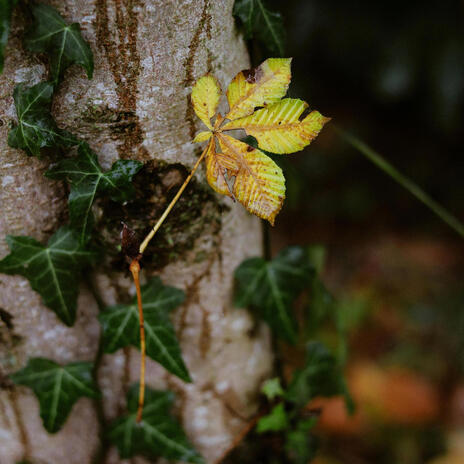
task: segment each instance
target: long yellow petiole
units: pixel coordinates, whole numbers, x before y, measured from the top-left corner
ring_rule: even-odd
[[[141,357],[140,376],[139,393],[138,406],[136,420],[138,422],[142,421],[142,414],[144,402],[145,386],[145,375],[146,353],[144,319],[142,301],[139,277],[140,267],[138,259],[134,259],[130,265],[130,270],[132,274],[136,288],[140,327],[140,345]]]
[[[143,254],[147,246],[160,227],[180,197],[190,181],[200,164],[206,154],[208,150],[209,143],[198,159],[192,170],[189,175],[185,180],[182,186],[181,186],[173,199],[148,235],[145,238],[140,246],[139,251],[140,254]]]
[[[199,157],[192,170],[156,224],[150,232],[145,238],[139,248],[139,254],[131,263],[129,268],[132,274],[136,288],[140,327],[140,345],[141,359],[140,374],[139,393],[138,406],[136,418],[136,422],[140,422],[142,419],[145,391],[145,377],[146,355],[146,347],[143,308],[139,277],[140,267],[139,262],[149,242],[154,236],[178,200],[192,178],[206,154],[208,150],[209,144]]]

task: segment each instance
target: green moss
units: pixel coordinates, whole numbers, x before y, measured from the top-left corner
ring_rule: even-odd
[[[132,200],[122,205],[105,198],[97,201],[98,217],[97,228],[100,239],[108,257],[107,265],[114,269],[127,269],[127,263],[121,252],[120,241],[121,221],[125,222],[127,226],[136,231],[140,239],[144,238],[169,203],[188,174],[187,170],[180,164],[169,164],[162,162],[148,162],[134,178],[136,193]],[[200,236],[217,234],[221,226],[221,217],[225,207],[217,200],[216,196],[209,186],[203,185],[193,179],[144,253],[142,264],[145,268],[159,269],[174,261],[181,259],[187,252],[193,249],[195,241]]]

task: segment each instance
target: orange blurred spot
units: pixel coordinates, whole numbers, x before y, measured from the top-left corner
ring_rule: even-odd
[[[416,425],[429,422],[437,418],[440,406],[440,400],[437,390],[432,383],[423,377],[411,371],[396,367],[383,369],[373,364],[358,364],[351,369],[348,382],[353,396],[360,409],[367,412],[370,416],[383,422],[389,422],[404,425]]]
[[[321,415],[318,422],[318,428],[326,432],[345,435],[355,435],[361,432],[363,427],[363,421],[360,412],[356,412],[353,416],[350,416],[347,411],[345,405],[344,397],[334,397],[332,398],[317,398],[307,406],[311,409],[316,409],[321,408]]]

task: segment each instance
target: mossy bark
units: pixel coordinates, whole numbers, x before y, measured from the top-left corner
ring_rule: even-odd
[[[56,96],[53,111],[59,125],[86,140],[99,156],[101,164],[107,168],[119,157],[144,161],[145,180],[152,174],[156,182],[139,182],[136,207],[116,212],[102,200],[97,206],[97,230],[110,247],[119,235],[116,216],[120,214],[142,231],[145,222],[151,223],[199,154],[190,139],[199,127],[188,101],[193,81],[208,71],[215,73],[224,89],[234,74],[248,65],[247,51],[234,25],[231,0],[57,0],[51,2],[69,22],[79,22],[96,58],[94,79],[87,80],[83,70],[75,66],[68,70]],[[150,361],[146,379],[151,387],[173,389],[178,395],[176,412],[192,441],[210,463],[217,459],[256,410],[258,386],[271,370],[271,354],[268,331],[245,311],[231,308],[233,270],[244,258],[261,253],[260,224],[239,206],[210,192],[200,171],[187,197],[178,206],[159,241],[153,244],[144,277],[157,272],[165,283],[184,289],[188,299],[173,317],[186,362],[195,382],[187,386]],[[124,394],[130,384],[138,379],[138,352],[130,348],[98,359],[98,377],[104,400],[102,410],[85,398],[77,403],[63,429],[55,435],[46,434],[40,422],[37,401],[28,389],[13,387],[6,375],[22,367],[30,356],[42,356],[61,362],[97,359],[100,328],[97,321],[98,305],[87,284],[81,286],[77,322],[73,328],[65,327],[30,288],[28,281],[20,276],[0,276],[0,464],[13,464],[24,459],[34,462],[80,464],[120,462],[114,449],[101,454],[99,437],[103,425],[124,411]],[[24,52],[21,43],[25,19],[16,11],[3,74],[0,78],[0,172],[1,176],[0,257],[8,253],[4,235],[28,235],[44,242],[67,218],[66,191],[63,184],[42,177],[49,161],[26,157],[26,153],[7,147],[8,124],[15,119],[12,92],[20,81],[31,85],[47,78],[47,69],[41,58]],[[116,256],[110,256],[91,279],[105,304],[127,301],[134,292],[129,278]],[[143,207],[144,197],[152,209]]]

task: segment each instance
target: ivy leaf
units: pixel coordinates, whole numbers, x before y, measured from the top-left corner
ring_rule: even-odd
[[[48,82],[42,82],[31,87],[27,87],[21,84],[15,87],[13,95],[18,120],[18,124],[11,129],[8,135],[8,143],[10,147],[24,149],[28,155],[32,155],[40,157],[42,148],[47,147],[68,147],[78,144],[76,137],[66,131],[58,128],[50,112],[54,88],[52,84]]]
[[[73,64],[78,64],[84,67],[87,73],[88,79],[92,78],[94,65],[92,52],[88,44],[82,37],[79,24],[75,23],[68,25],[57,11],[53,7],[42,4],[32,5],[32,11],[34,18],[33,28],[26,37],[25,42],[26,48],[33,52],[46,53],[49,55],[50,73],[51,79],[54,83],[58,82],[66,68]]]
[[[156,277],[141,288],[144,313],[144,321],[146,340],[146,351],[148,356],[158,362],[170,372],[187,382],[191,381],[188,371],[184,363],[174,329],[169,318],[169,312],[180,305],[184,301],[185,295],[181,290],[163,285],[160,279]],[[120,348],[131,345],[140,348],[139,317],[136,298],[130,305],[116,305],[107,308],[98,316],[103,328],[103,351],[111,354]]]
[[[18,274],[26,277],[29,281],[33,290],[37,291],[42,297],[45,304],[54,311],[61,320],[68,326],[72,326],[75,322],[78,291],[80,273],[84,266],[93,262],[95,256],[94,252],[83,249],[73,231],[65,225],[53,235],[45,246],[34,239],[26,236],[7,236],[6,240],[12,253],[0,261],[0,272],[11,275]]]
[[[108,434],[110,441],[116,445],[122,459],[129,458],[135,455],[142,455],[148,458],[164,457],[169,460],[176,460],[199,464],[204,464],[204,460],[189,442],[177,420],[170,413],[175,396],[169,391],[157,391],[147,388],[145,392],[145,400],[142,421],[137,424],[136,417],[138,398],[138,384],[132,386],[128,394],[127,401],[129,413],[111,424]]]
[[[239,18],[243,25],[245,38],[248,39],[255,37],[273,54],[280,56],[284,55],[285,32],[281,15],[279,13],[268,10],[265,6],[263,0],[236,0],[234,6],[233,14]]]
[[[29,386],[38,398],[40,406],[40,413],[45,429],[51,433],[56,433],[65,422],[75,402],[82,397],[96,398],[99,394],[92,378],[93,363],[81,362],[73,363],[62,366],[50,360],[42,358],[31,358],[23,369],[11,375],[12,380],[15,384]]]
[[[119,160],[114,163],[109,171],[103,172],[96,155],[91,149],[87,143],[83,142],[79,146],[77,157],[65,159],[47,171],[46,176],[53,179],[64,179],[70,182],[71,188],[68,200],[71,226],[78,231],[81,243],[87,242],[93,225],[92,205],[97,195],[106,194],[115,201],[122,202],[130,199],[134,192],[134,188],[132,184],[132,177],[139,171],[143,164],[134,160]]]
[[[272,431],[276,432],[278,431],[285,430],[289,425],[289,421],[283,403],[280,403],[273,408],[269,414],[259,419],[256,429],[257,433],[263,433]]]
[[[317,441],[314,435],[309,433],[313,429],[317,422],[317,417],[311,417],[307,419],[299,420],[293,429],[286,434],[286,439],[285,448],[290,460],[296,464],[306,464],[314,458],[317,450]]]
[[[320,275],[324,267],[326,259],[326,250],[324,246],[320,245],[312,245],[308,247],[308,251],[311,261],[315,268],[317,275]]]
[[[316,277],[312,283],[310,291],[310,300],[306,309],[305,332],[308,337],[313,336],[317,330],[321,327],[325,320],[332,318],[337,316],[338,312],[334,297],[333,297],[319,277]]]
[[[294,246],[286,248],[272,260],[268,262],[261,258],[252,258],[244,261],[235,271],[235,276],[237,284],[235,295],[235,305],[239,307],[251,306],[257,308],[263,318],[277,335],[292,343],[296,342],[297,335],[296,324],[292,311],[292,305],[295,299],[305,287],[309,285],[314,272],[307,250],[303,247]]]
[[[284,395],[284,391],[282,387],[281,382],[279,377],[277,377],[266,380],[261,387],[261,391],[266,397],[269,401],[273,401],[276,397],[280,397]]]
[[[301,406],[305,405],[312,399],[317,396],[329,396],[346,393],[343,376],[337,364],[336,358],[332,355],[324,345],[318,342],[310,342],[307,347],[305,363],[303,368],[296,370],[294,374],[285,396],[287,400]]]
[[[4,59],[4,53],[5,49],[8,39],[10,27],[12,12],[18,0],[0,0],[0,73],[4,72],[3,71]]]

